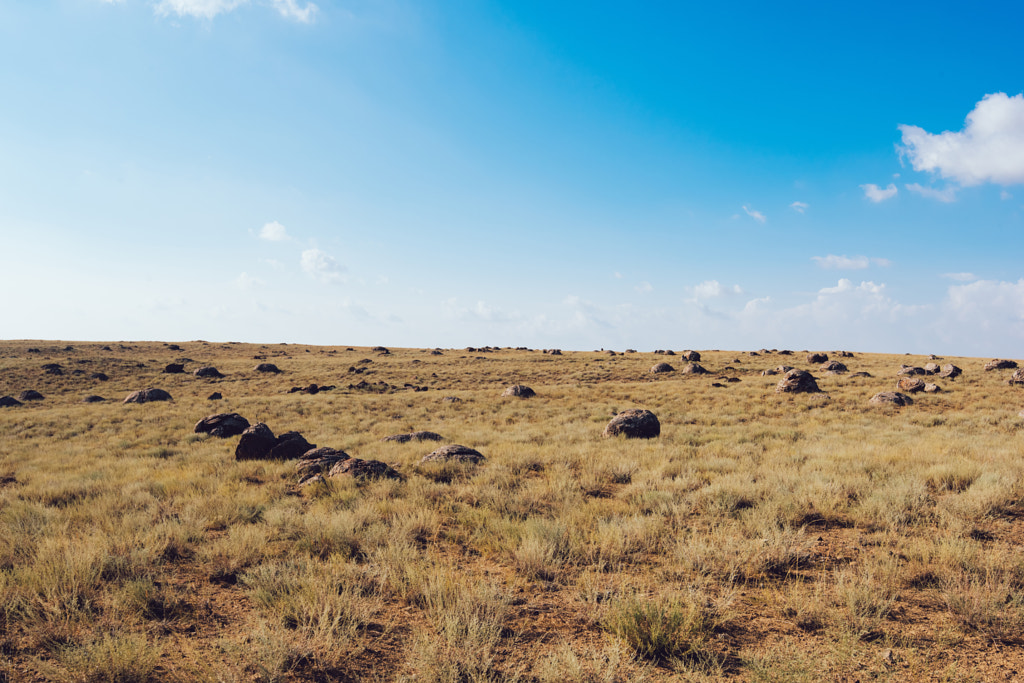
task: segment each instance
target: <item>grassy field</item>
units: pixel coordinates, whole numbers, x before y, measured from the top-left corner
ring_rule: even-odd
[[[1024,389],[1006,384],[1012,370],[983,371],[986,359],[944,357],[965,371],[955,380],[928,377],[943,389],[902,408],[869,404],[874,393],[894,390],[900,364],[925,365],[925,357],[854,353],[847,374],[826,375],[802,353],[700,351],[708,375],[683,375],[680,355],[567,351],[390,349],[234,344],[1,341],[0,396],[36,389],[44,398],[0,411],[0,682],[13,681],[595,681],[1006,681],[1024,678],[1024,418]],[[230,411],[362,459],[384,461],[404,475],[402,480],[359,481],[342,476],[300,488],[294,461],[235,461],[236,436],[225,439],[192,433],[198,419]],[[657,439],[601,438],[611,416],[630,407],[652,410],[663,426]],[[812,371],[824,394],[776,394],[778,377],[760,373],[783,364]],[[480,465],[419,464],[439,444],[475,447],[487,458]],[[122,404],[129,392],[151,386],[171,392],[171,402]],[[442,442],[384,443],[385,436],[418,430],[439,432]],[[533,399],[500,396],[512,383],[533,387]],[[315,395],[288,391],[312,383],[336,387]],[[225,377],[200,379],[190,371],[210,364]],[[276,363],[282,374],[256,373],[260,362]],[[185,364],[185,375],[161,372],[172,361]],[[664,360],[675,372],[648,372]],[[84,404],[87,394],[109,400]]]

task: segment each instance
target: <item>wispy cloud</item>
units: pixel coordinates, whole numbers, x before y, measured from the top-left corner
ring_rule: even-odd
[[[696,302],[725,296],[740,295],[744,293],[742,288],[738,284],[730,287],[722,285],[718,280],[706,280],[692,287],[687,288],[691,296],[689,301]]]
[[[900,125],[903,145],[900,152],[910,160],[914,170],[934,172],[963,186],[973,186],[988,182],[1004,185],[1024,183],[1024,94],[1011,97],[1002,92],[985,95],[968,115],[961,131],[932,134],[917,126]]]
[[[747,215],[760,223],[765,223],[767,219],[765,215],[759,211],[751,209],[747,205],[743,205],[742,208]]]
[[[653,286],[648,282],[645,281],[638,284],[633,288],[638,292],[645,293],[653,291]]]
[[[187,16],[199,19],[211,20],[220,14],[225,14],[245,5],[249,4],[250,0],[159,0],[154,4],[154,9],[157,14],[163,16],[175,15],[181,17]],[[304,23],[311,23],[318,10],[318,6],[311,2],[306,2],[303,6],[296,0],[270,0],[270,4],[282,17]],[[107,2],[118,2],[121,0],[103,0]]]
[[[930,187],[923,186],[917,183],[905,184],[905,188],[924,197],[933,199],[945,203],[950,203],[956,201],[956,188],[951,186],[945,188],[940,190]]]
[[[319,249],[315,248],[302,251],[300,263],[302,270],[315,279],[326,284],[338,283],[344,280],[346,269],[331,256]]]
[[[884,189],[873,183],[867,183],[859,186],[864,192],[866,198],[875,203],[879,203],[892,198],[897,195],[898,189],[895,184],[891,183]]]
[[[234,280],[234,284],[238,289],[245,290],[250,290],[263,284],[263,281],[255,277],[249,275],[245,272],[243,272]]]
[[[807,203],[799,201],[793,201],[789,206],[795,211],[799,213],[803,214],[809,206]]]
[[[967,272],[955,272],[951,273],[946,273],[942,275],[942,277],[948,279],[959,282],[969,282],[977,279],[973,273]]]
[[[814,256],[810,259],[815,261],[820,268],[827,269],[852,270],[866,269],[873,265],[886,267],[892,264],[890,260],[882,258],[871,258],[863,256],[848,257],[844,255],[838,255],[830,254],[826,256]]]
[[[291,239],[285,227],[280,223],[276,221],[272,221],[263,225],[259,233],[259,238],[268,241],[287,241]]]

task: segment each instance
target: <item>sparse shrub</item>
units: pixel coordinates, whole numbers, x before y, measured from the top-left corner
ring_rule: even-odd
[[[605,629],[622,639],[640,657],[653,660],[666,660],[672,657],[693,657],[703,653],[712,634],[713,621],[708,607],[691,596],[683,597],[676,596],[658,599],[632,594],[613,600],[602,622]]]

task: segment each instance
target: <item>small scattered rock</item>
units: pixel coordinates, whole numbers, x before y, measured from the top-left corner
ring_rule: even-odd
[[[954,379],[962,374],[962,371],[959,367],[952,364],[947,364],[942,367],[942,371],[939,375],[940,377],[945,378]]]
[[[771,369],[767,369],[763,371],[762,371],[761,375],[764,376],[773,376],[778,374],[777,370]]]
[[[870,378],[873,376],[869,373],[864,371],[861,371],[850,374],[850,378]]]
[[[937,374],[941,369],[939,365],[933,362],[929,362],[924,366],[924,370],[926,374],[931,375]]]
[[[350,458],[334,464],[329,473],[329,477],[344,476],[350,476],[360,480],[385,478],[390,479],[403,479],[401,474],[383,462],[372,460],[363,460],[355,458]]]
[[[164,367],[162,372],[168,374],[180,374],[184,373],[184,364],[178,363],[170,363]]]
[[[660,436],[660,423],[657,417],[651,411],[640,409],[629,409],[617,414],[608,424],[604,430],[603,436],[607,437],[623,435],[629,438],[654,438]]]
[[[477,464],[486,459],[483,455],[474,449],[458,444],[453,444],[439,448],[422,458],[421,464],[431,462],[455,462]]]
[[[343,451],[328,447],[320,447],[308,451],[303,454],[296,464],[296,471],[299,476],[300,485],[311,483],[311,479],[316,476],[326,474],[339,462],[350,459],[349,455]]]
[[[430,431],[419,431],[415,432],[388,436],[382,439],[383,442],[406,443],[413,441],[439,441],[444,439],[441,435]]]
[[[225,438],[241,434],[250,427],[249,420],[236,413],[222,413],[209,416],[197,422],[194,428],[194,433],[207,433],[216,437]]]
[[[275,460],[287,460],[300,458],[305,453],[316,448],[316,445],[308,442],[300,433],[292,431],[281,434],[277,439],[275,444],[267,454],[265,458]]]
[[[829,360],[827,354],[819,352],[811,353],[807,356],[807,362],[810,364],[818,364],[825,363]]]
[[[275,364],[271,363],[260,363],[253,369],[257,372],[270,373],[279,374],[281,371]]]
[[[926,383],[921,379],[914,377],[903,377],[897,381],[897,388],[902,391],[913,393],[919,392],[924,390]]]
[[[1016,369],[1018,366],[1017,362],[1012,360],[995,359],[992,360],[984,366],[984,370],[989,371],[1003,369]]]
[[[208,396],[206,400],[221,400],[223,397],[221,393],[219,392],[214,392]]]
[[[212,366],[205,366],[196,369],[193,373],[194,376],[204,378],[221,378],[225,376],[216,368]]]
[[[11,396],[4,396],[0,398],[0,407],[12,407],[24,405],[19,401]]]
[[[442,402],[447,403],[458,403],[462,402],[462,398],[455,396],[446,396],[442,398]]]
[[[899,406],[904,406],[912,404],[913,400],[908,396],[902,393],[896,392],[881,392],[874,395],[869,402],[873,404],[889,404]]]
[[[924,375],[928,374],[925,369],[917,366],[901,365],[899,370],[897,374],[905,376]]]
[[[655,365],[650,369],[650,372],[656,374],[674,372],[675,369],[668,363],[663,362]]]
[[[236,447],[235,456],[236,460],[249,460],[264,459],[276,443],[276,437],[265,423],[259,422],[244,430]]]
[[[698,363],[694,362],[689,362],[681,371],[682,374],[693,375],[701,375],[709,373],[705,368]]]
[[[94,403],[107,401],[104,397],[96,395],[89,395],[84,397],[82,401],[84,403]]]
[[[846,365],[838,361],[832,360],[821,366],[822,371],[836,374],[840,374],[848,372],[848,369]]]
[[[803,370],[794,368],[786,372],[782,379],[778,383],[775,388],[776,393],[815,393],[820,392],[815,379],[810,373]]]
[[[25,390],[20,393],[18,397],[19,400],[24,402],[29,401],[40,401],[44,399],[44,396],[39,392],[35,390]]]
[[[517,384],[509,387],[503,391],[502,396],[507,397],[511,397],[528,398],[533,397],[536,395],[533,389],[525,385],[521,385]]]
[[[683,357],[688,361],[695,363],[701,362],[701,355],[699,352],[692,350],[687,350],[682,353]]]
[[[171,395],[167,391],[156,388],[148,388],[143,390],[133,392],[127,396],[123,403],[142,403],[173,400]]]
[[[937,393],[941,391],[939,385],[932,383],[926,383],[923,389],[924,393]]]
[[[109,376],[102,372],[98,372],[90,374],[90,379],[104,382],[109,380]]]

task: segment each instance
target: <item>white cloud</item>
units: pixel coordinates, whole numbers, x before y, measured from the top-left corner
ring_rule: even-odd
[[[959,282],[969,282],[977,279],[975,275],[969,272],[957,272],[955,273],[946,273],[942,275],[942,277]]]
[[[1005,201],[1013,198],[1013,195],[1007,191],[1003,189],[1000,193],[1000,199]]]
[[[250,290],[263,284],[262,280],[247,274],[248,273],[242,272],[234,281],[234,283],[237,288],[243,290]]]
[[[263,225],[259,234],[260,239],[271,241],[286,241],[291,239],[285,227],[280,223],[276,221],[272,221]]]
[[[967,284],[950,286],[944,307],[949,316],[947,332],[949,336],[961,334],[966,331],[976,339],[992,339],[995,334],[1000,345],[1008,344],[1017,347],[1024,341],[1024,278],[1015,282],[980,280]]]
[[[905,184],[905,188],[924,197],[933,199],[945,203],[950,203],[956,201],[956,188],[951,186],[945,188],[940,190],[930,187],[923,186],[917,183]]]
[[[803,214],[809,206],[807,203],[799,201],[794,201],[788,206],[799,213]]]
[[[172,14],[210,20],[221,14],[230,12],[244,5],[249,4],[250,0],[158,0],[154,6],[156,13],[162,16],[168,16]],[[318,10],[317,5],[307,1],[303,7],[298,0],[269,0],[269,4],[283,17],[303,23],[311,23]],[[117,2],[121,0],[103,0],[107,2]]]
[[[765,223],[767,219],[765,215],[758,211],[749,208],[748,206],[744,205],[742,208],[747,214],[755,220],[761,223]]]
[[[931,134],[917,126],[899,125],[903,143],[902,153],[909,158],[915,170],[934,172],[945,178],[953,180],[964,186],[973,186],[988,182],[1004,185],[1024,183],[1024,94],[1008,97],[1004,92],[985,95],[967,116],[962,131]]]
[[[613,276],[615,279],[622,279],[623,277],[623,275],[619,272],[615,272],[614,271]]]
[[[635,286],[634,289],[638,292],[644,293],[653,291],[653,286],[648,282],[644,281]]]
[[[302,251],[300,263],[302,270],[319,281],[327,284],[344,281],[345,268],[332,257],[319,249],[315,248]]]
[[[879,203],[896,196],[898,190],[895,184],[891,183],[884,189],[872,183],[859,185],[864,191],[866,198],[875,203]]]
[[[726,296],[744,294],[742,289],[738,284],[731,287],[724,286],[716,280],[707,280],[693,287],[687,288],[693,296],[689,300],[694,302]]]
[[[297,0],[272,0],[274,6],[283,17],[305,23],[311,23],[314,16],[318,10],[318,6],[311,2],[307,2],[304,7],[299,7]]]
[[[892,264],[890,260],[882,258],[871,258],[863,256],[850,257],[830,254],[824,257],[818,256],[811,257],[820,267],[826,269],[855,270],[865,269],[873,265],[886,267]]]
[[[167,16],[173,13],[178,16],[189,16],[202,19],[212,19],[219,14],[229,12],[249,2],[249,0],[160,0],[155,6],[155,11],[162,16]]]

